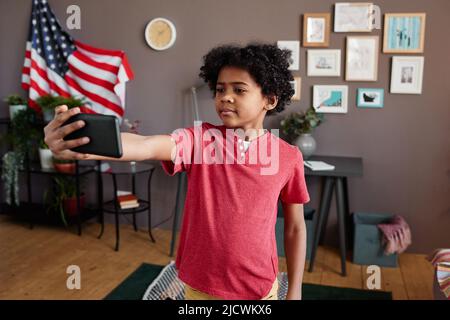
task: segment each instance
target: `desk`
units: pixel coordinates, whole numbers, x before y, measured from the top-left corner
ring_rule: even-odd
[[[346,248],[348,240],[346,234],[346,230],[349,225],[349,201],[347,181],[347,177],[353,177],[362,176],[363,172],[362,158],[329,156],[313,156],[307,159],[309,160],[322,161],[334,165],[335,169],[331,171],[313,171],[305,166],[305,176],[318,176],[323,177],[323,188],[318,212],[315,232],[309,267],[309,272],[313,271],[314,262],[320,237],[326,226],[334,187],[336,187],[336,197],[337,213],[339,233],[339,241],[341,260],[341,267],[342,275],[346,277]]]
[[[101,229],[99,237],[100,239],[104,231],[104,216],[103,212],[115,214],[116,242],[115,251],[119,251],[119,242],[120,238],[119,227],[119,215],[126,215],[131,214],[133,217],[133,221],[134,231],[138,230],[136,222],[136,213],[147,211],[148,213],[148,230],[149,236],[152,242],[155,242],[151,230],[151,180],[155,167],[152,165],[143,163],[119,162],[109,162],[112,171],[103,172],[103,174],[110,175],[113,181],[113,195],[112,200],[102,203],[100,208],[101,216]],[[127,176],[131,177],[132,193],[137,196],[136,191],[136,177],[143,174],[148,174],[147,187],[147,200],[139,199],[139,207],[127,209],[121,209],[118,203],[117,196],[118,185],[117,182],[117,176]]]

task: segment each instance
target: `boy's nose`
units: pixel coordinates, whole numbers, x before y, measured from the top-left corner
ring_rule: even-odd
[[[221,98],[221,102],[224,102],[233,103],[234,100],[233,99],[230,95],[225,95]]]

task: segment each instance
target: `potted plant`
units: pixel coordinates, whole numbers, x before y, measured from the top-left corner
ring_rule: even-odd
[[[62,105],[67,105],[69,109],[76,107],[82,106],[86,104],[84,98],[79,99],[74,97],[67,97],[59,96],[45,95],[38,98],[36,102],[42,110],[44,122],[49,123],[54,117],[54,110],[57,106]]]
[[[18,111],[23,110],[27,108],[27,103],[25,99],[20,96],[16,94],[14,94],[5,98],[4,100],[9,106],[9,110],[10,118],[12,121],[14,117]]]
[[[10,205],[14,204],[19,207],[19,195],[18,173],[19,169],[23,169],[26,159],[30,160],[37,152],[37,141],[43,134],[43,129],[39,121],[37,113],[32,108],[27,108],[16,112],[11,123],[11,129],[6,135],[4,140],[8,142],[12,146],[12,150],[3,155],[2,162],[2,179],[4,183],[6,198],[6,203]]]
[[[36,102],[40,108],[41,108],[44,122],[48,123],[49,122],[53,119],[54,115],[54,111],[52,106],[55,101],[56,101],[56,97],[51,95],[43,95],[45,96],[40,96],[36,101]]]
[[[52,156],[54,169],[58,172],[71,174],[75,174],[75,169],[76,163],[75,165],[75,160],[72,160],[58,159]]]
[[[56,212],[65,226],[68,226],[67,219],[76,216],[78,212],[77,209],[76,184],[75,179],[70,176],[63,175],[59,176],[54,176],[53,180],[56,186],[54,195],[51,200],[48,193],[46,190],[44,197],[47,204],[47,213]],[[86,195],[80,191],[80,212],[85,208],[86,200]],[[80,190],[85,181],[81,177]]]
[[[46,169],[52,169],[54,168],[53,161],[53,155],[51,151],[44,141],[43,137],[40,141],[39,148],[39,153],[41,168]]]
[[[312,106],[305,112],[295,112],[290,114],[280,122],[283,134],[287,136],[288,140],[298,147],[301,151],[304,158],[306,159],[312,155],[316,148],[316,142],[312,135],[313,130],[323,122],[323,114],[318,114]]]

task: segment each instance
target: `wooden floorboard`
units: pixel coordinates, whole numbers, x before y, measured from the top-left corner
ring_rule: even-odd
[[[9,217],[0,215],[0,299],[102,299],[131,273],[143,262],[161,265],[167,264],[175,258],[169,256],[171,234],[168,230],[154,229],[152,234],[157,242],[151,243],[147,231],[141,230],[135,232],[130,225],[121,225],[121,240],[119,252],[114,251],[115,239],[115,225],[106,225],[102,239],[97,239],[100,229],[98,224],[89,222],[84,225],[82,236],[78,236],[75,229],[37,225],[31,231],[26,224],[13,220]],[[392,291],[393,299],[432,299],[433,268],[423,255],[409,254],[401,254],[399,261],[399,268],[382,268],[381,290]],[[307,272],[308,262],[306,263],[303,282],[308,283],[366,289],[367,271],[366,266],[354,265],[347,256],[347,277],[341,276],[340,256],[336,249],[327,247],[319,247],[313,273]],[[68,290],[66,286],[67,275],[66,270],[69,265],[78,265],[81,270],[81,290]],[[286,260],[280,256],[279,271],[286,271]]]

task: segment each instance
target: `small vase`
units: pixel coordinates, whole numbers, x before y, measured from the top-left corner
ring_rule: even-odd
[[[67,216],[72,217],[77,215],[77,199],[76,197],[73,197],[69,198],[65,198],[63,201],[63,207],[64,211]],[[86,199],[86,195],[81,193],[80,198],[80,211],[82,211],[85,207]]]
[[[15,116],[15,114],[19,111],[24,110],[28,107],[25,105],[11,105],[9,106],[10,116],[10,120],[13,120]]]
[[[43,119],[45,123],[47,123],[53,120],[55,112],[54,109],[44,109],[43,112]]]
[[[50,149],[41,149],[40,147],[39,152],[40,159],[41,167],[41,168],[46,169],[50,169],[54,168],[53,163],[53,155]]]
[[[58,172],[71,174],[75,174],[76,168],[76,167],[75,163],[54,163],[54,169]]]
[[[309,133],[305,133],[303,134],[302,134],[294,140],[294,144],[299,148],[302,153],[304,159],[307,159],[315,152],[316,148],[316,142],[312,135]]]

